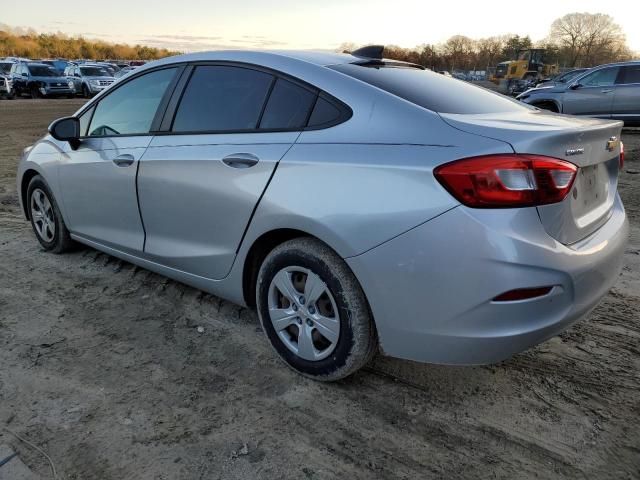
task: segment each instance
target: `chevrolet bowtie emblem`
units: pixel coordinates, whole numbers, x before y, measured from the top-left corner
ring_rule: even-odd
[[[619,147],[620,141],[616,136],[612,136],[607,142],[606,144],[606,148],[608,151],[612,151]]]

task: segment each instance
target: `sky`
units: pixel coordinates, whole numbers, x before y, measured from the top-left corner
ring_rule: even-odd
[[[136,43],[182,51],[247,48],[288,49],[334,49],[346,42],[358,44],[382,44],[412,47],[426,43],[440,43],[456,33],[475,38],[512,33],[531,36],[533,41],[545,38],[553,20],[571,12],[605,13],[611,15],[626,33],[628,44],[632,50],[640,52],[640,0],[626,0],[615,2],[600,0],[473,1],[463,0],[430,2],[426,0],[279,0],[225,0],[110,0],[106,2],[87,2],[79,8],[64,8],[62,3],[49,0],[28,0],[28,8],[3,9],[0,22],[15,27],[30,27],[39,32],[60,32],[115,42]]]

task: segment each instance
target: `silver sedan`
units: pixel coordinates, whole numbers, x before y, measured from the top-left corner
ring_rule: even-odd
[[[494,363],[557,334],[593,309],[617,278],[629,228],[616,187],[622,158],[621,122],[562,116],[538,110],[464,82],[409,64],[383,59],[381,48],[371,47],[348,54],[300,52],[220,52],[189,54],[149,63],[109,87],[72,116],[55,121],[44,138],[24,151],[16,180],[24,213],[43,249],[57,253],[68,251],[78,242],[240,304],[255,307],[266,335],[285,363],[302,374],[321,380],[341,379],[365,365],[376,352],[412,360],[452,364]]]

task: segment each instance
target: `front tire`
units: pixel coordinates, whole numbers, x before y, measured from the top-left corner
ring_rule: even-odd
[[[256,304],[261,325],[275,350],[284,362],[298,373],[316,380],[333,381],[343,378],[357,371],[369,362],[377,351],[377,337],[375,327],[366,298],[356,278],[344,261],[324,243],[312,238],[298,238],[283,243],[268,254],[259,271],[256,288]]]
[[[57,203],[44,179],[38,174],[30,181],[27,192],[27,206],[32,227],[37,239],[45,250],[55,253],[63,253],[72,249],[74,244],[67,229],[61,214]]]
[[[82,91],[83,97],[88,99],[92,97],[91,93],[89,89],[86,85],[83,85],[82,87]]]

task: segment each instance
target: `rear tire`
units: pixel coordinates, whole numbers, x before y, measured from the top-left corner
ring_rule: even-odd
[[[27,191],[26,204],[31,224],[37,239],[45,250],[55,253],[63,253],[72,250],[75,244],[71,238],[63,219],[57,203],[44,179],[40,175],[36,175],[30,182]]]
[[[347,377],[364,366],[373,358],[378,346],[376,330],[366,298],[357,280],[345,262],[325,244],[313,238],[298,238],[283,243],[269,253],[262,264],[258,275],[256,289],[256,304],[261,325],[275,350],[284,362],[295,371],[314,380],[333,381]]]

